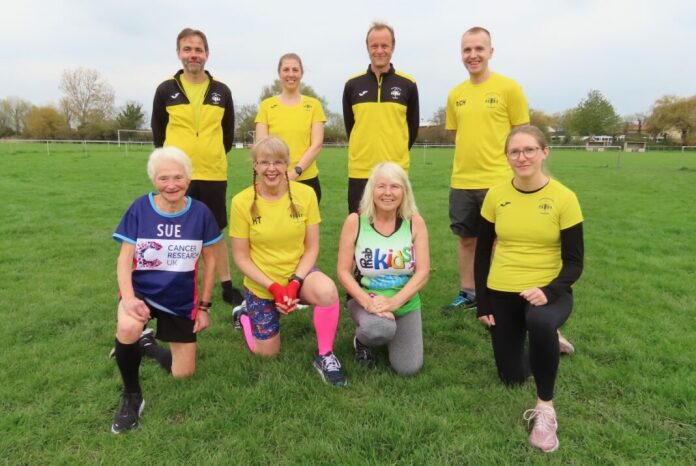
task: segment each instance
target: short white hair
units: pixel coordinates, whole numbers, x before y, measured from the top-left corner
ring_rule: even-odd
[[[174,146],[167,146],[167,147],[155,149],[150,155],[147,165],[147,173],[151,181],[154,183],[160,165],[164,162],[173,162],[178,164],[183,168],[187,178],[190,181],[192,177],[192,163],[188,156],[180,149]]]
[[[403,197],[397,213],[403,219],[410,220],[413,215],[418,213],[414,195],[410,182],[407,175],[401,166],[393,162],[385,162],[379,164],[374,167],[366,184],[365,189],[360,204],[360,214],[365,216],[370,222],[374,221],[375,212],[374,199],[374,189],[379,177],[386,177],[390,182],[395,182],[401,186],[403,190]]]

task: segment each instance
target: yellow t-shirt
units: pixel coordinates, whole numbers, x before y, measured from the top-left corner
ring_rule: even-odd
[[[182,74],[181,79],[182,85],[187,98],[189,99],[193,112],[193,120],[196,128],[200,128],[200,119],[205,93],[209,85],[209,78],[206,78],[202,83],[192,83],[186,80]]]
[[[292,171],[311,144],[311,133],[312,125],[316,122],[326,122],[326,117],[320,101],[312,97],[302,95],[299,104],[291,106],[284,105],[278,96],[273,96],[262,101],[255,122],[266,124],[270,135],[278,136],[286,142],[290,150],[290,162],[288,169]],[[315,160],[297,179],[301,180],[315,178],[319,173]]]
[[[500,291],[516,292],[535,287],[543,287],[553,280],[559,273],[562,265],[561,258],[560,231],[571,227],[583,221],[580,205],[574,192],[552,178],[544,188],[532,193],[523,193],[514,188],[510,180],[494,187],[489,190],[483,203],[481,213],[482,217],[495,224],[497,243],[490,270],[487,283],[488,288]]]
[[[239,193],[232,198],[231,204],[229,233],[231,237],[249,240],[251,260],[263,273],[274,281],[285,286],[290,276],[295,273],[296,268],[304,252],[304,245],[306,226],[320,223],[320,215],[315,192],[311,187],[295,182],[290,182],[292,197],[300,216],[296,218],[291,218],[290,201],[287,193],[280,199],[271,202],[257,195],[256,205],[258,209],[259,217],[253,221],[250,210],[254,196],[254,187],[249,187]],[[260,298],[271,299],[273,295],[265,288],[245,276],[243,285]]]
[[[451,181],[451,187],[458,189],[487,189],[511,178],[512,174],[504,153],[505,140],[513,126],[529,123],[529,116],[527,102],[520,86],[513,80],[498,74],[494,73],[483,83],[476,85],[467,80],[455,87],[448,95],[446,111],[446,129],[456,131],[455,151]]]

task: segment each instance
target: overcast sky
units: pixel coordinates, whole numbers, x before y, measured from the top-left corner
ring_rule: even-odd
[[[261,88],[275,80],[278,56],[291,51],[302,56],[305,67],[304,81],[325,97],[332,111],[341,112],[341,94],[346,78],[365,69],[369,61],[363,41],[370,21],[383,20],[395,27],[396,41],[393,65],[417,79],[421,102],[421,117],[428,120],[437,108],[444,105],[448,91],[467,77],[458,52],[462,32],[472,26],[483,26],[491,30],[494,50],[491,68],[520,82],[532,107],[552,114],[577,105],[590,89],[599,89],[622,116],[647,111],[656,99],[665,94],[696,95],[696,0],[561,0],[515,1],[489,0],[314,1],[308,0],[185,1],[37,0],[0,0],[5,41],[0,51],[0,97],[17,96],[39,105],[59,102],[58,84],[63,70],[80,67],[95,68],[114,88],[118,106],[131,99],[142,103],[149,114],[155,86],[180,68],[175,52],[175,37],[183,27],[199,28],[207,34],[211,49],[207,69],[231,87],[236,105],[257,103]]]

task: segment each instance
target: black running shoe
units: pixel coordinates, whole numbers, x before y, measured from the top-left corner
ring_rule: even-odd
[[[145,404],[141,393],[122,393],[120,405],[116,414],[111,429],[112,433],[117,434],[131,430],[138,426],[138,421],[142,413]]]
[[[355,358],[359,365],[363,367],[371,369],[375,367],[376,363],[376,359],[370,348],[362,343],[355,336],[354,339],[353,344],[355,351]]]
[[[323,381],[328,384],[337,387],[343,387],[347,385],[347,382],[340,363],[338,359],[332,351],[324,355],[317,355],[314,360],[313,365],[320,375]]]
[[[227,289],[223,288],[222,293],[223,300],[229,304],[233,306],[237,306],[241,304],[244,300],[243,296],[239,289],[232,287]]]

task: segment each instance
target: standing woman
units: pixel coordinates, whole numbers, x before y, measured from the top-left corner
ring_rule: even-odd
[[[122,244],[117,262],[119,297],[114,355],[123,380],[121,403],[111,427],[113,434],[136,428],[144,406],[139,377],[139,369],[144,348],[141,332],[150,319],[157,318],[157,338],[170,343],[170,351],[160,347],[149,337],[146,353],[154,358],[175,377],[193,376],[196,366],[196,335],[208,327],[215,270],[214,245],[223,238],[213,215],[206,205],[185,195],[191,181],[192,165],[188,157],[176,147],[170,146],[152,151],[146,170],[157,191],[137,198],[125,213],[112,238]],[[201,255],[206,263],[202,274],[198,266]],[[198,285],[199,274],[202,278],[200,289]]]
[[[300,57],[294,53],[287,53],[280,58],[278,65],[278,74],[282,89],[281,95],[270,97],[262,101],[256,119],[256,141],[270,135],[278,136],[288,145],[290,152],[290,162],[287,166],[289,181],[298,181],[313,188],[316,194],[317,200],[321,202],[321,190],[316,159],[323,145],[325,116],[321,103],[315,98],[301,94],[301,80],[303,76],[303,66]]]
[[[583,267],[583,218],[577,198],[572,191],[545,173],[543,165],[550,152],[542,132],[533,125],[513,128],[507,139],[505,149],[514,176],[512,180],[492,188],[487,194],[482,206],[482,225],[476,250],[475,275],[479,320],[490,329],[494,355],[498,373],[503,383],[510,385],[522,384],[528,375],[524,348],[525,334],[529,339],[529,364],[536,383],[537,405],[524,413],[524,419],[533,423],[530,438],[531,445],[549,453],[558,448],[556,413],[552,401],[559,360],[559,341],[557,331],[568,318],[573,308],[572,285],[581,275]],[[493,244],[497,238],[497,244],[493,255]]]
[[[430,265],[428,234],[424,220],[418,213],[410,183],[403,169],[392,161],[376,165],[367,181],[360,205],[360,213],[351,213],[346,219],[340,237],[337,270],[339,280],[350,297],[347,306],[357,327],[354,342],[356,361],[365,367],[373,367],[376,363],[373,348],[387,344],[391,368],[399,375],[413,375],[420,371],[423,363],[423,347],[420,291],[428,281]]]
[[[287,169],[289,154],[287,145],[278,137],[268,136],[258,141],[251,150],[253,166],[253,184],[233,197],[230,219],[233,254],[236,265],[244,275],[244,294],[246,305],[235,310],[235,318],[240,321],[248,347],[254,353],[268,357],[275,356],[280,351],[280,314],[287,315],[294,310],[299,300],[314,306],[313,321],[317,336],[318,350],[313,363],[325,383],[336,386],[346,386],[346,381],[339,361],[332,351],[339,319],[339,302],[337,288],[330,278],[315,267],[319,251],[319,209],[314,191],[307,186],[289,180]]]

